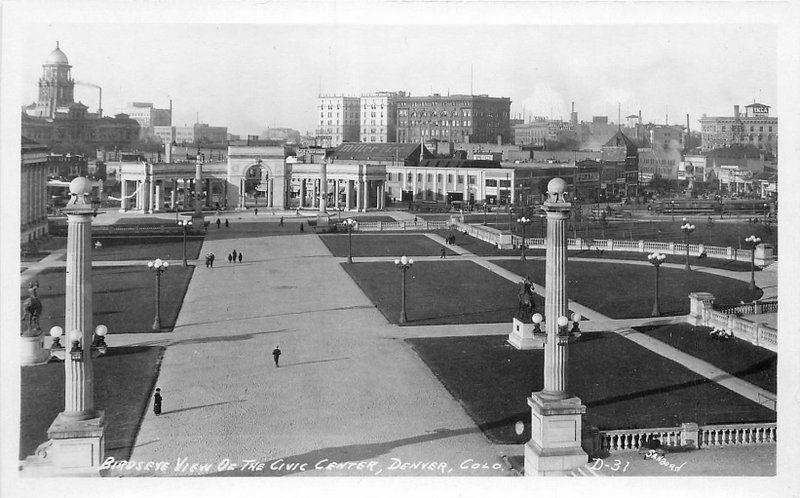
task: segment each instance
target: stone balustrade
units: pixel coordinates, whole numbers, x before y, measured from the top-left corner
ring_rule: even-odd
[[[711,293],[696,292],[690,294],[690,307],[689,322],[695,325],[724,329],[733,333],[734,337],[747,341],[755,345],[777,352],[777,329],[762,323],[757,323],[737,315],[737,313],[746,314],[751,314],[773,312],[768,310],[777,310],[777,302],[756,303],[743,304],[719,309],[714,307],[714,297]]]
[[[720,447],[734,445],[773,444],[777,442],[776,431],[776,423],[766,422],[762,423],[729,424],[700,426],[695,423],[685,423],[678,427],[599,431],[599,453],[603,454],[627,451],[636,451],[646,444],[649,438],[657,438],[662,445],[689,448]]]
[[[361,232],[388,231],[400,231],[413,230],[417,231],[436,230],[442,230],[450,227],[450,221],[431,221],[419,220],[415,222],[411,221],[395,221],[391,222],[381,221],[362,221],[357,223],[353,230]],[[339,231],[347,231],[347,228],[343,221],[336,224]]]
[[[571,238],[568,242],[568,250],[601,250],[646,253],[657,251],[667,254],[678,255],[682,256],[686,254],[686,244],[678,242],[661,242],[638,240],[626,240]],[[751,259],[751,251],[729,247],[708,246],[704,244],[689,244],[689,256],[698,256],[703,253],[710,258],[741,261],[750,263]],[[479,225],[470,225],[453,219],[451,223],[458,230],[497,246],[501,234],[508,236],[509,232]],[[756,248],[755,257],[755,265],[762,267],[767,266],[775,261],[771,246],[760,245]],[[545,243],[543,238],[525,237],[526,247],[530,249],[545,249]],[[522,237],[512,234],[509,243],[512,247],[518,247],[522,242]],[[501,249],[509,248],[501,243]]]

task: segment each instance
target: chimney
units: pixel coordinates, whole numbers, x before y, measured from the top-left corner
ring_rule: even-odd
[[[740,105],[734,105],[734,117],[738,119],[740,117],[739,106]]]
[[[500,146],[502,145],[502,135],[498,134],[497,137],[497,145]]]
[[[99,94],[98,113],[98,118],[102,118],[102,89],[101,87],[97,87],[99,88]]]
[[[642,112],[643,111],[639,110],[638,115],[638,122],[640,126],[642,123]]]

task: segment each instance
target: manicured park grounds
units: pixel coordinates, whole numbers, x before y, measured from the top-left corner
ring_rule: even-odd
[[[153,260],[157,258],[164,260],[181,260],[183,256],[183,236],[149,236],[147,237],[101,238],[93,239],[92,244],[99,240],[102,246],[93,248],[92,258],[96,261]],[[187,259],[194,260],[198,258],[203,241],[202,236],[191,236],[187,238],[186,249]]]
[[[714,340],[709,336],[710,328],[706,327],[698,327],[685,323],[662,326],[649,326],[633,327],[638,331],[663,342],[690,355],[707,362],[735,376],[773,393],[777,393],[777,354],[767,349],[756,346],[746,341],[735,338],[725,341]]]
[[[584,261],[568,261],[566,273],[568,298],[614,319],[644,318],[651,316],[654,292],[655,269],[650,264],[640,265]],[[740,281],[703,272],[661,267],[659,281],[659,302],[662,315],[683,315],[689,312],[689,293],[699,291],[715,294],[717,304],[729,304],[760,297],[763,293],[757,289],[755,297],[750,291],[748,282]],[[541,285],[545,284],[545,260],[537,259],[524,262],[517,260],[493,260],[492,262],[519,275],[529,275],[532,281]]]
[[[721,386],[614,333],[588,333],[570,345],[568,367],[568,392],[579,397],[587,408],[584,420],[602,430],[638,428],[675,427],[684,422],[711,424],[775,421],[775,413]],[[462,406],[491,441],[504,444],[521,444],[530,439],[530,411],[526,399],[531,393],[542,389],[544,356],[541,350],[519,351],[506,343],[507,336],[488,336],[417,338],[407,340],[437,377]],[[517,421],[525,422],[525,432],[517,436],[514,426]]]
[[[443,247],[448,255],[455,255],[456,253],[442,245],[421,234],[363,234],[353,233],[352,238],[352,254],[354,258],[361,257],[398,257],[405,255],[410,257],[419,256],[439,256]],[[337,257],[346,257],[348,253],[348,234],[326,234],[319,237],[333,255]]]
[[[93,312],[95,325],[103,323],[108,327],[109,334],[124,333],[149,333],[155,316],[155,301],[156,275],[143,263],[137,266],[101,267],[93,268]],[[42,329],[46,332],[54,325],[64,326],[65,269],[61,268],[51,268],[45,270],[36,277],[39,284],[39,294],[43,307],[40,323]],[[193,266],[183,267],[179,265],[171,265],[161,276],[161,323],[163,331],[172,331],[193,271]],[[21,289],[22,297],[27,296],[27,289]]]
[[[509,326],[517,309],[517,285],[469,261],[417,261],[406,274],[406,307],[409,326],[428,325],[507,322]],[[401,273],[392,261],[380,262],[357,262],[353,264],[341,263],[344,269],[390,323],[398,323],[401,306]],[[535,300],[536,309],[542,310],[544,305],[543,297],[536,295]]]
[[[106,423],[105,440],[105,454],[120,459],[129,459],[142,417],[149,406],[149,402],[159,370],[164,347],[133,346],[129,347],[109,347],[106,355],[94,359],[94,393],[95,405],[105,411]],[[47,429],[58,414],[64,410],[64,363],[59,361],[52,361],[48,364],[21,368],[20,459],[33,454],[38,445],[47,441]]]

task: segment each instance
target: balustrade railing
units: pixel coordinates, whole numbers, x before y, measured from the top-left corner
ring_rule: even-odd
[[[775,443],[777,439],[776,423],[766,422],[764,423],[730,424],[697,426],[693,424],[697,429],[686,431],[681,427],[638,429],[599,431],[601,451],[610,453],[614,452],[633,451],[640,449],[652,438],[657,438],[662,446],[684,446],[688,444],[696,444],[698,448],[727,446],[732,445],[767,444]]]
[[[711,446],[723,446],[753,444],[760,444],[775,443],[777,440],[776,431],[776,423],[758,423],[756,424],[741,424],[719,425],[699,426],[699,432],[698,443],[700,447]]]

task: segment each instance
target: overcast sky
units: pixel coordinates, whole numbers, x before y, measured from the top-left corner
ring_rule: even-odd
[[[74,79],[103,86],[103,109],[106,114],[118,113],[126,101],[147,101],[166,108],[173,98],[175,125],[192,124],[198,113],[201,122],[227,126],[233,134],[257,133],[268,126],[292,127],[303,132],[314,129],[317,93],[358,95],[378,90],[404,90],[416,95],[435,93],[470,93],[470,66],[473,66],[473,92],[512,98],[512,112],[568,118],[572,100],[581,120],[591,120],[592,115],[605,115],[616,122],[619,101],[623,117],[641,110],[645,121],[663,123],[668,110],[670,123],[684,123],[688,112],[694,128],[700,115],[732,115],[732,106],[757,101],[776,106],[776,30],[757,25],[521,26],[424,26],[324,25],[130,24],[34,24],[25,28],[20,89],[24,104],[36,100],[41,65],[58,41],[68,57]],[[76,85],[76,99],[96,109],[97,90]]]

